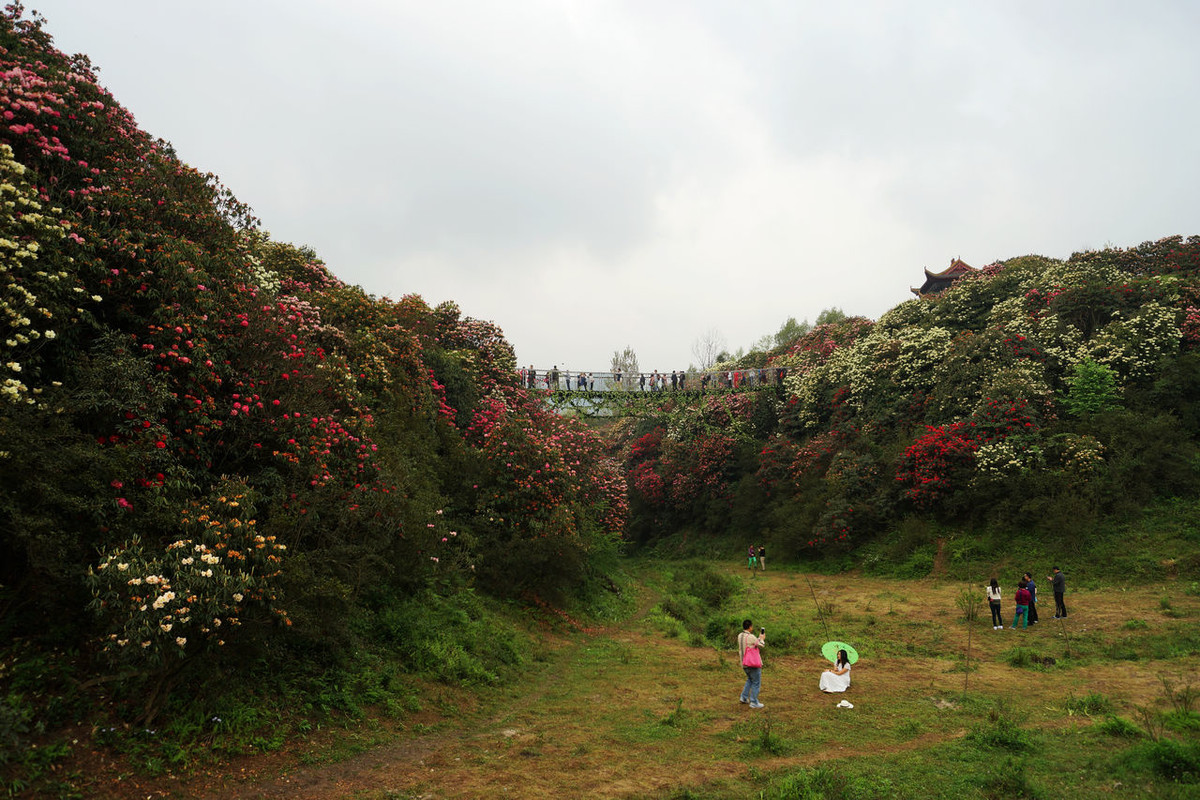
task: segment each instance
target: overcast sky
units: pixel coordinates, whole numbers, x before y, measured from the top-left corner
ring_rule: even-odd
[[[790,316],[812,320],[827,306],[876,319],[956,255],[976,266],[1032,252],[1062,258],[1074,251],[1200,232],[1200,4],[1192,2],[797,2],[535,1],[277,0],[25,0],[44,14],[59,49],[89,54],[104,84],[149,133],[171,141],[184,162],[219,175],[277,240],[312,246],[337,276],[376,295],[421,294],[431,305],[450,298],[468,315],[500,324],[523,364],[606,371],[613,350],[634,347],[643,369],[673,370],[694,362],[692,343],[713,328],[736,350],[777,329]]]

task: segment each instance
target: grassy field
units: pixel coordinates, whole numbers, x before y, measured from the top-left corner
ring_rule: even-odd
[[[501,688],[474,692],[433,685],[398,733],[380,735],[372,726],[322,739],[322,745],[299,755],[154,784],[152,793],[176,797],[363,798],[593,797],[598,798],[964,798],[1067,797],[1200,798],[1200,713],[1200,599],[1191,585],[1170,583],[1132,587],[1094,587],[1069,592],[1066,625],[1043,603],[1042,621],[1026,631],[992,631],[986,605],[973,625],[964,620],[962,583],[803,574],[775,569],[752,575],[736,566],[637,561],[631,565],[640,607],[628,621],[600,629],[531,623],[540,632],[522,678]],[[769,628],[760,711],[737,702],[744,678],[731,643],[746,616]],[[845,710],[815,688],[824,663],[818,649],[828,636],[853,642],[860,652]]]

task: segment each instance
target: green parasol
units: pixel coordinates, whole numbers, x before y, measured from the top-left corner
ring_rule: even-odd
[[[821,647],[821,651],[824,657],[832,662],[836,663],[838,650],[846,650],[850,665],[856,663],[859,657],[857,652],[854,647],[844,642],[835,640],[827,642]]]

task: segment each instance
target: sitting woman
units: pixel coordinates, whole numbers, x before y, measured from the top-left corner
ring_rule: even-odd
[[[849,688],[851,680],[850,672],[851,668],[846,650],[838,650],[837,659],[832,669],[824,671],[820,678],[819,687],[821,691],[829,693],[844,692]]]

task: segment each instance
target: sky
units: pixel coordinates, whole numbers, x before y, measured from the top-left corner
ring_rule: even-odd
[[[975,266],[1031,253],[1065,259],[1071,252],[1200,233],[1200,3],[1067,0],[998,3],[768,0],[725,2],[522,0],[323,0],[25,0],[45,17],[58,49],[89,55],[104,84],[148,132],[171,142],[184,162],[217,176],[257,214],[273,239],[312,247],[336,276],[377,296],[421,295],[431,305],[453,299],[465,315],[499,324],[523,365],[604,372],[614,352],[632,346],[643,370],[670,371],[696,362],[695,343],[715,334],[735,352],[778,330],[788,317],[812,321],[826,307],[876,319],[957,256]]]

